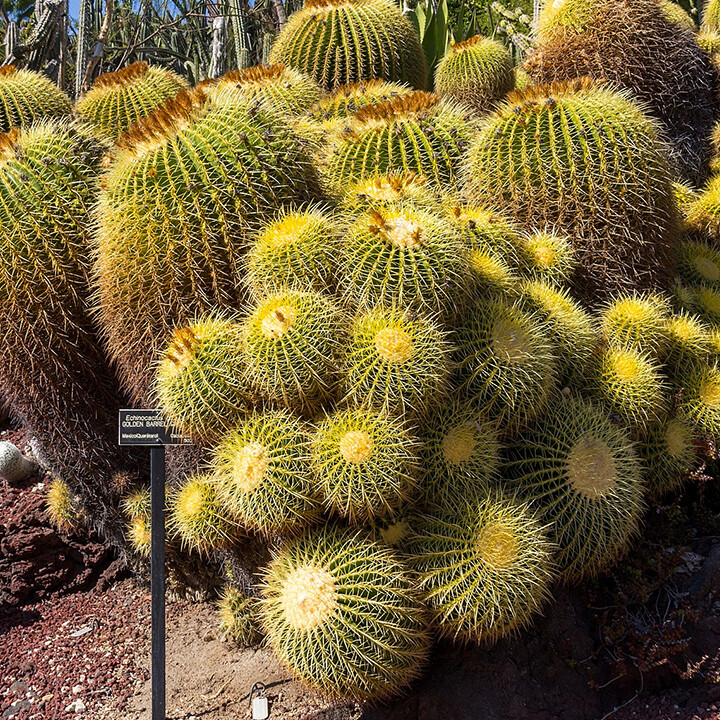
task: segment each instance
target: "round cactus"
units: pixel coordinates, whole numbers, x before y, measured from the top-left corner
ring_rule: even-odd
[[[714,175],[709,181],[707,185],[687,210],[687,221],[691,228],[707,235],[717,244],[720,240],[720,175]]]
[[[375,79],[338,87],[334,92],[322,99],[309,109],[307,115],[311,120],[322,123],[336,121],[341,121],[351,116],[358,110],[369,105],[373,105],[390,101],[400,96],[411,94],[414,90],[406,85]]]
[[[121,507],[130,520],[127,529],[128,542],[135,552],[144,557],[150,557],[151,551],[151,495],[150,486],[137,489],[122,499]]]
[[[302,9],[292,15],[275,40],[270,53],[270,62],[281,63],[310,75],[323,87],[330,90],[336,87],[373,79],[380,79],[407,84],[422,90],[426,84],[426,71],[425,56],[417,34],[409,20],[405,18],[397,5],[390,0],[306,0]]]
[[[707,360],[713,351],[713,345],[709,327],[696,315],[682,311],[667,320],[664,330],[665,342],[662,359],[675,376],[683,373],[693,365],[703,360]]]
[[[217,439],[250,412],[251,399],[247,386],[248,379],[243,352],[241,326],[235,321],[211,316],[188,326],[176,328],[158,366],[155,382],[155,394],[165,417],[183,433],[205,440]]]
[[[282,64],[262,65],[231,71],[219,78],[206,81],[203,85],[219,98],[226,96],[230,101],[239,94],[267,104],[273,109],[287,115],[295,116],[305,112],[323,97],[323,90],[308,76]]]
[[[492,206],[532,228],[548,226],[572,238],[577,264],[573,282],[576,293],[590,302],[602,301],[613,292],[624,288],[651,289],[668,285],[672,276],[677,242],[677,219],[664,152],[658,138],[658,128],[626,94],[587,80],[537,87],[514,93],[483,124],[471,148],[466,168],[466,189],[475,201]],[[549,163],[547,157],[569,160]],[[561,127],[572,127],[572,132],[560,132]]]
[[[421,515],[414,524],[412,534],[407,543],[408,555],[440,635],[454,639],[489,644],[521,628],[549,597],[548,586],[553,577],[553,546],[548,539],[546,528],[542,527],[527,504],[493,495],[483,498],[467,501],[462,506],[428,515]]]
[[[622,294],[614,298],[603,308],[600,318],[600,324],[602,332],[608,342],[627,347],[656,356],[666,341],[665,332],[670,311],[670,303],[666,297],[657,293],[641,293],[634,292]]]
[[[568,381],[581,376],[589,363],[598,342],[598,335],[593,317],[583,309],[570,295],[568,290],[560,288],[541,280],[523,282],[521,289],[521,301],[531,310],[543,318],[556,349],[557,362],[561,380]]]
[[[662,13],[667,20],[676,25],[679,29],[696,33],[698,29],[694,19],[686,10],[673,0],[660,0],[660,5]]]
[[[258,645],[262,639],[262,634],[259,627],[259,604],[257,598],[247,596],[240,590],[232,585],[225,585],[218,599],[217,606],[220,622],[220,630],[228,637],[239,646],[248,647]]]
[[[678,274],[682,280],[690,284],[703,283],[720,287],[720,251],[713,248],[701,242],[685,241],[679,245],[679,253]]]
[[[677,378],[678,383],[683,389],[682,399],[678,408],[678,418],[687,422],[696,427],[702,432],[715,438],[720,437],[720,368],[717,363],[709,366],[701,363]]]
[[[551,537],[558,545],[557,559],[564,579],[574,581],[595,575],[617,560],[629,539],[636,532],[643,510],[643,495],[642,468],[632,442],[624,429],[612,423],[600,408],[585,400],[567,397],[540,419],[534,428],[518,438],[511,447],[507,467],[513,478],[513,484],[532,504],[552,529]]]
[[[317,519],[319,507],[311,481],[308,432],[299,420],[283,410],[259,412],[237,425],[215,449],[212,464],[219,499],[242,526],[268,536],[280,533],[296,532]]]
[[[302,203],[317,197],[316,177],[304,145],[280,115],[240,94],[227,103],[212,95],[211,87],[182,94],[126,132],[105,177],[98,210],[98,258],[96,271],[100,318],[110,349],[126,385],[138,402],[148,397],[154,361],[162,343],[175,326],[189,323],[202,314],[225,308],[236,308],[244,295],[240,265],[242,252],[251,234],[272,217],[283,204]]]
[[[30,459],[24,457],[21,451],[12,443],[8,441],[0,441],[0,476],[11,484],[19,483],[24,481],[30,477],[38,468],[38,464]]]
[[[359,315],[354,321],[343,359],[344,385],[347,400],[360,407],[372,408],[396,415],[410,414],[421,415],[447,395],[450,368],[449,349],[444,333],[432,322],[423,318],[415,318],[405,311],[376,309]]]
[[[67,124],[65,120],[44,120],[26,129],[14,129],[0,138],[0,312],[3,319],[0,325],[0,387],[7,403],[37,442],[38,456],[58,476],[63,478],[86,507],[90,524],[115,546],[123,543],[123,520],[116,510],[116,495],[109,480],[116,471],[136,471],[135,455],[117,446],[117,409],[126,405],[98,337],[90,310],[90,287],[92,268],[89,213],[99,194],[98,174],[105,145],[92,138],[87,128]]]
[[[338,221],[320,208],[312,207],[305,209],[283,209],[276,218],[259,232],[246,257],[246,282],[254,295],[277,293],[286,289],[298,291],[309,290],[323,291],[334,286],[334,272],[342,229]]]
[[[28,70],[20,70],[11,65],[0,67],[0,132],[8,132],[11,128],[31,126],[35,122],[45,119],[68,117],[72,111],[72,105],[69,99],[50,79],[39,73]]]
[[[69,532],[76,529],[83,524],[85,519],[83,510],[78,496],[74,494],[66,482],[59,478],[53,478],[48,487],[46,497],[46,511],[52,525],[61,532]]]
[[[456,351],[455,355],[459,378],[463,392],[501,426],[514,428],[537,415],[544,407],[557,380],[558,366],[554,345],[549,338],[548,327],[539,315],[499,298],[478,301],[469,310],[455,337]]]
[[[234,533],[234,529],[228,520],[226,511],[219,501],[215,480],[209,475],[192,475],[170,493],[168,504],[168,529],[170,534],[178,536],[183,547],[195,550],[203,554],[208,554],[214,550],[227,546],[230,542]]]
[[[261,602],[262,623],[268,644],[293,673],[310,685],[326,693],[359,699],[387,697],[398,693],[418,675],[427,661],[430,645],[424,610],[409,573],[389,548],[346,530],[328,528],[311,534],[277,551],[265,574]]]
[[[498,480],[500,461],[500,447],[497,430],[493,424],[487,421],[474,406],[456,400],[445,408],[437,410],[424,424],[422,460],[425,476],[422,486],[424,503],[442,508],[451,508],[467,500],[478,498],[487,493]]]
[[[468,292],[469,280],[466,255],[461,237],[439,212],[415,208],[408,204],[399,204],[380,209],[370,209],[355,220],[349,227],[340,249],[339,287],[347,303],[365,309],[381,306],[405,308],[424,312],[431,315],[453,315],[463,308]]]
[[[477,34],[463,42],[451,45],[446,55],[439,63],[435,72],[435,90],[442,95],[448,95],[480,112],[486,112],[500,99],[514,87],[515,81],[512,58],[508,50],[500,43]]]
[[[282,402],[286,407],[311,412],[332,399],[339,379],[337,366],[343,340],[344,318],[342,312],[328,297],[316,292],[304,292],[287,290],[268,296],[259,302],[242,326],[243,344],[249,373],[253,384],[265,397]]]
[[[415,492],[417,487],[419,443],[403,422],[386,415],[364,410],[351,409],[337,411],[318,425],[311,443],[311,455],[316,485],[324,499],[325,509],[353,524],[361,524],[378,517],[394,516],[401,507]]]
[[[408,203],[413,207],[437,210],[439,205],[432,188],[428,186],[427,178],[412,172],[391,171],[383,173],[377,173],[350,185],[344,192],[339,208],[339,212],[346,216],[356,216],[371,209],[382,210],[399,204]]]
[[[669,387],[658,362],[649,355],[633,348],[611,345],[598,357],[590,370],[587,387],[590,392],[627,423],[640,428],[660,419],[666,409]]]
[[[663,123],[673,151],[673,161],[688,180],[700,182],[707,171],[710,129],[717,113],[718,104],[715,95],[715,75],[710,59],[697,44],[695,34],[667,17],[665,6],[656,0],[566,0],[556,3],[545,3],[537,27],[538,44],[524,64],[536,83],[564,82],[585,76],[604,80],[628,91],[646,106],[651,114]]]
[[[323,160],[322,170],[330,187],[339,195],[348,184],[381,172],[394,171],[405,172],[412,171],[427,178],[430,185],[439,191],[447,192],[453,186],[462,155],[473,134],[474,126],[465,108],[451,101],[430,93],[418,91],[408,95],[399,97],[387,102],[364,107],[351,116],[346,124],[331,134]]]
[[[520,243],[521,267],[520,272],[527,278],[531,280],[539,280],[558,285],[567,283],[571,278],[576,266],[575,256],[572,244],[569,238],[547,231],[537,231],[524,235]]]
[[[688,288],[692,294],[693,307],[699,315],[711,324],[716,324],[720,323],[720,289],[713,287],[709,287],[705,285],[692,288]]]
[[[99,76],[94,82],[92,87],[77,104],[75,112],[80,119],[86,121],[114,140],[140,119],[150,114],[168,100],[174,97],[181,91],[187,88],[187,83],[179,76],[165,68],[149,66],[147,62],[136,62],[116,72],[109,72]]]
[[[651,426],[638,444],[638,451],[647,468],[645,476],[648,488],[652,495],[660,497],[680,489],[687,476],[695,469],[697,462],[697,449],[695,443],[695,433],[691,425],[672,417]]]

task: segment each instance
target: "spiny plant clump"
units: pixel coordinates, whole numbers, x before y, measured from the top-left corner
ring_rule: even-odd
[[[206,81],[201,85],[218,98],[232,102],[233,97],[241,96],[266,103],[273,109],[290,116],[300,115],[316,104],[324,95],[323,90],[307,75],[281,63],[270,65],[261,65],[228,72],[220,78]]]
[[[187,87],[187,83],[179,76],[164,68],[151,66],[146,62],[136,62],[120,70],[100,75],[94,82],[92,88],[80,99],[74,111],[80,119],[89,123],[114,140],[140,119],[150,114],[167,100],[172,98]]]
[[[156,371],[155,392],[166,419],[186,435],[207,440],[218,439],[238,421],[250,412],[252,398],[250,392],[242,341],[242,329],[240,324],[230,319],[212,316],[193,324],[175,329],[170,343],[166,349]]]
[[[386,697],[397,693],[419,675],[427,660],[430,644],[425,612],[411,575],[391,550],[354,532],[330,527],[310,534],[277,551],[264,576],[260,610],[267,643],[290,670],[310,685],[329,694],[359,699]]]
[[[414,208],[408,204],[399,204],[380,209],[370,209],[351,224],[340,248],[340,290],[348,304],[368,309],[378,306],[412,309],[433,315],[448,314],[461,310],[469,293],[469,276],[467,270],[467,258],[461,237],[440,213]]]
[[[646,466],[645,478],[649,492],[656,497],[662,497],[680,489],[690,473],[697,467],[698,453],[695,441],[696,433],[691,425],[676,418],[667,418],[663,421],[650,426],[638,445],[638,451]]]
[[[683,389],[682,399],[678,408],[678,417],[694,425],[702,432],[717,438],[720,434],[720,369],[717,364],[698,364],[676,379]]]
[[[481,500],[469,499],[460,506],[431,515],[421,515],[414,524],[407,544],[411,565],[418,574],[420,585],[433,616],[433,622],[441,636],[477,643],[490,643],[517,630],[527,624],[532,614],[538,611],[549,596],[548,586],[554,575],[553,562],[553,547],[543,527],[527,504],[491,494]]]
[[[97,214],[98,258],[96,268],[98,314],[109,348],[127,388],[137,401],[147,398],[152,380],[152,364],[168,332],[175,326],[190,322],[203,313],[237,307],[245,295],[240,260],[251,236],[285,204],[300,204],[318,198],[317,178],[304,144],[279,113],[250,98],[235,97],[226,101],[212,95],[212,87],[182,93],[126,132],[104,178]]]
[[[69,532],[77,529],[85,522],[86,518],[79,498],[72,491],[66,482],[60,478],[53,478],[48,487],[46,497],[46,511],[52,525],[61,532]]]
[[[465,168],[465,188],[473,200],[505,212],[531,229],[548,226],[571,238],[577,263],[572,282],[576,294],[590,304],[600,302],[621,289],[655,289],[669,285],[672,276],[678,239],[678,225],[669,172],[657,124],[644,114],[628,93],[588,80],[535,87],[513,93],[483,124],[470,149]],[[568,162],[548,162],[547,158],[568,158]]]
[[[256,297],[279,292],[284,289],[299,291],[307,290],[326,291],[335,286],[335,268],[343,229],[339,221],[328,212],[316,206],[303,209],[283,209],[272,222],[263,227],[248,250],[246,258],[246,283]]]
[[[122,500],[121,507],[128,519],[127,531],[127,540],[133,550],[141,556],[150,558],[151,548],[151,492],[149,487],[145,486],[133,491]]]
[[[654,117],[661,121],[670,140],[674,162],[688,181],[701,182],[707,171],[710,132],[718,107],[715,95],[715,74],[709,58],[698,45],[694,33],[669,19],[658,0],[565,0],[545,4],[537,26],[538,45],[526,62],[525,67],[537,83],[564,82],[585,76],[608,81],[630,92],[643,103]]]
[[[335,412],[320,423],[313,434],[310,451],[316,483],[324,500],[325,509],[353,524],[361,524],[378,517],[393,516],[416,493],[419,473],[419,442],[404,422],[390,416],[360,409],[348,409]]]
[[[72,106],[70,100],[50,79],[39,73],[30,70],[18,69],[12,65],[0,66],[0,132],[4,133],[15,127],[28,127],[39,120],[66,117],[71,114]]]
[[[455,102],[431,93],[418,91],[386,102],[367,106],[355,112],[342,127],[337,128],[330,136],[322,164],[322,172],[329,186],[340,196],[347,185],[379,172],[396,171],[405,172],[412,171],[427,178],[436,190],[445,192],[453,187],[463,153],[471,139],[474,129],[474,121],[469,117],[467,109]]]
[[[600,408],[592,403],[576,397],[568,397],[557,404],[537,422],[534,428],[521,435],[508,450],[508,467],[517,491],[531,503],[545,523],[552,527],[551,538],[559,547],[556,557],[565,581],[574,581],[595,575],[617,560],[630,538],[637,530],[643,508],[644,485],[642,478],[642,467],[633,443],[625,429],[611,422]]]
[[[600,324],[602,332],[607,342],[628,347],[657,356],[665,343],[667,322],[670,312],[670,302],[666,296],[656,293],[633,293],[618,295],[604,307],[600,316]]]
[[[327,90],[367,80],[378,79],[407,84],[420,90],[426,87],[426,70],[425,55],[416,32],[409,20],[405,18],[396,4],[388,0],[306,0],[303,7],[291,16],[275,40],[270,53],[270,63],[281,63],[306,73]]]
[[[524,235],[520,241],[521,271],[524,276],[532,280],[540,280],[557,285],[563,285],[570,281],[576,266],[575,255],[570,238],[547,231],[536,231]]]
[[[438,65],[435,74],[435,89],[439,94],[448,95],[480,112],[487,112],[493,104],[514,88],[515,82],[512,57],[507,49],[499,42],[478,35],[459,43],[451,45],[448,52]]]
[[[680,279],[692,285],[704,284],[720,286],[720,251],[702,242],[688,241],[681,242],[679,249],[679,258],[677,272]]]
[[[241,526],[267,536],[296,532],[313,523],[318,518],[319,504],[311,479],[309,444],[309,432],[302,422],[285,410],[258,411],[227,434],[215,449],[211,467],[220,501]]]
[[[220,630],[238,645],[244,647],[256,646],[262,641],[262,635],[259,625],[259,602],[257,598],[247,596],[235,586],[228,584],[223,589],[217,601],[217,606],[220,619]]]
[[[717,244],[720,240],[720,175],[714,174],[706,186],[687,210],[687,222],[691,228],[701,233],[706,234]]]

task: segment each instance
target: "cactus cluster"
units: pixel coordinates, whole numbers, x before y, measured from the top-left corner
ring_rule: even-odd
[[[17,68],[11,64],[0,67],[0,132],[5,133],[14,128],[28,127],[41,120],[62,118],[71,115],[72,105],[68,97],[52,83],[50,79],[37,72]]]

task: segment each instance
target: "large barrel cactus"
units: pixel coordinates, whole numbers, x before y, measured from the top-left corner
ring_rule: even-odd
[[[109,72],[99,76],[95,81],[91,89],[77,104],[76,113],[79,118],[90,123],[111,138],[115,139],[137,121],[148,115],[165,102],[187,87],[186,81],[170,71],[159,67],[149,66],[147,62],[136,62],[116,72]]]
[[[572,238],[578,263],[572,280],[577,293],[590,303],[597,303],[618,289],[653,289],[669,285],[676,258],[678,224],[667,164],[656,125],[627,94],[587,79],[517,91],[485,122],[473,145],[467,165],[467,190],[477,202],[490,204],[532,227],[552,226]]]
[[[525,65],[536,83],[547,83],[589,76],[609,81],[632,92],[664,126],[672,145],[675,164],[688,179],[699,182],[707,171],[710,147],[709,132],[717,110],[715,73],[708,56],[698,46],[694,33],[669,19],[658,0],[567,0],[547,3],[538,21],[538,46]]]
[[[88,519],[116,544],[122,542],[122,521],[115,511],[111,475],[127,465],[117,446],[117,409],[122,403],[119,389],[97,339],[89,313],[91,261],[89,210],[99,191],[98,173],[104,148],[83,130],[59,120],[46,120],[24,130],[15,129],[0,138],[0,309],[4,320],[0,325],[0,386],[11,407],[36,439],[41,460],[63,479],[86,507]]]
[[[225,307],[235,308],[244,296],[241,267],[242,256],[252,233],[285,203],[309,201],[319,195],[314,171],[303,144],[279,114],[251,99],[213,95],[214,85],[181,94],[127,132],[105,176],[97,216],[98,258],[96,272],[100,317],[111,354],[117,362],[126,385],[137,400],[147,398],[152,377],[152,365],[161,343],[174,326],[192,321],[196,315]]]
[[[306,0],[302,9],[292,15],[276,39],[270,54],[270,62],[285,64],[307,73],[328,90],[363,80],[380,79],[404,83],[423,90],[426,84],[426,71],[425,56],[417,34],[409,20],[403,16],[398,6],[390,0]]]
[[[13,127],[28,126],[39,120],[46,118],[58,118],[70,115],[72,108],[69,98],[46,77],[39,73],[28,70],[19,70],[11,65],[0,67],[0,132],[7,132]]]

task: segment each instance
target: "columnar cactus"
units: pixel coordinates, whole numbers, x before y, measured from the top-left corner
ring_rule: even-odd
[[[418,37],[411,23],[391,0],[306,0],[302,9],[292,15],[274,42],[269,58],[271,63],[282,63],[306,73],[327,89],[373,79],[380,79],[407,84],[418,89],[424,89],[426,85],[426,71],[425,56]]]
[[[476,202],[489,204],[532,228],[550,226],[572,239],[578,264],[573,277],[575,292],[590,302],[599,302],[619,289],[653,289],[670,285],[678,240],[678,224],[669,173],[657,125],[631,100],[630,95],[585,79],[565,84],[537,87],[513,93],[497,111],[485,120],[471,148],[466,168],[466,189]],[[548,158],[562,158],[568,161],[548,162]],[[572,132],[560,132],[561,127],[572,128]]]
[[[77,104],[75,111],[79,118],[89,123],[114,140],[136,122],[151,113],[169,99],[173,98],[181,91],[187,88],[187,83],[179,76],[164,68],[149,66],[147,62],[136,62],[116,72],[109,72],[99,76],[94,82],[92,87]]]
[[[435,72],[435,89],[439,94],[450,96],[482,113],[491,109],[493,104],[514,88],[515,81],[512,58],[508,50],[499,42],[477,35],[457,44],[453,44],[438,65]]]
[[[430,647],[426,616],[410,573],[390,549],[350,531],[330,527],[310,534],[277,551],[265,574],[260,611],[267,642],[289,669],[310,685],[326,693],[359,699],[385,697],[397,694],[418,675],[426,663]]]
[[[69,98],[48,78],[39,73],[28,70],[20,70],[11,65],[0,67],[0,132],[7,132],[14,127],[27,127],[40,120],[67,117],[72,111],[72,105]]]

